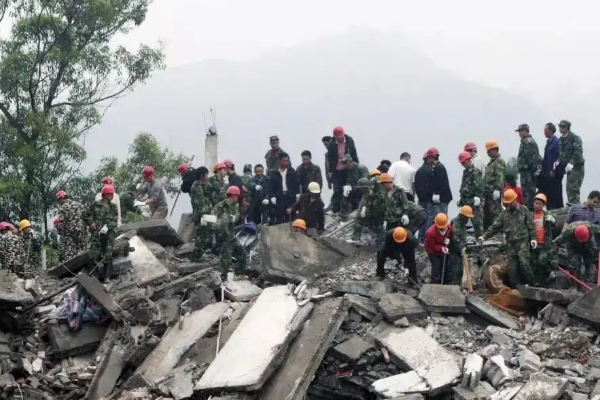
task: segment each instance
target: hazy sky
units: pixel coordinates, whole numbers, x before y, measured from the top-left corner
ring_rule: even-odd
[[[294,2],[271,0],[154,0],[145,24],[120,41],[130,47],[140,42],[151,43],[161,39],[166,45],[168,67],[174,67],[215,58],[243,60],[255,57],[274,47],[288,47],[321,36],[363,27],[404,32],[416,49],[428,56],[440,66],[451,70],[463,78],[502,88],[527,96],[540,104],[568,89],[584,92],[594,91],[600,87],[600,58],[596,49],[600,39],[600,26],[597,22],[598,5],[594,6],[591,0],[573,1],[540,0],[491,2],[471,0],[432,0],[421,2],[398,0],[338,0]]]

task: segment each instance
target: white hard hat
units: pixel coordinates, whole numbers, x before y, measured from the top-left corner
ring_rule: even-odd
[[[320,185],[316,182],[311,182],[310,184],[309,182],[308,189],[310,193],[319,194],[321,191]]]

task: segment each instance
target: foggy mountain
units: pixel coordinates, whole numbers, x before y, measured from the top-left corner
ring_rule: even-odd
[[[221,142],[219,159],[231,158],[241,170],[243,163],[263,163],[269,136],[279,134],[281,147],[290,153],[295,168],[300,161],[300,152],[306,149],[313,151],[313,160],[323,167],[324,150],[320,140],[323,135],[330,135],[334,126],[341,125],[356,141],[360,161],[372,170],[383,157],[395,161],[403,151],[411,152],[414,166],[420,165],[420,158],[429,146],[437,146],[441,152],[441,159],[448,168],[455,199],[459,188],[462,168],[456,159],[466,141],[476,141],[484,153],[484,140],[497,139],[505,158],[516,155],[520,140],[514,130],[519,123],[529,123],[542,152],[545,141],[542,132],[543,125],[552,118],[524,98],[504,91],[463,80],[442,69],[410,47],[401,35],[360,30],[345,34],[326,37],[289,49],[274,51],[250,62],[208,61],[156,74],[148,83],[114,105],[102,123],[87,137],[88,167],[92,169],[102,155],[125,156],[127,145],[138,131],[150,131],[166,145],[203,161],[204,128],[201,115],[211,106],[217,109],[217,124]],[[182,195],[173,219],[177,222],[180,214],[191,210],[188,195]]]

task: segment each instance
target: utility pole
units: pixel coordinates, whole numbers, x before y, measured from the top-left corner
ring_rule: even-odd
[[[205,125],[205,131],[206,135],[205,142],[205,164],[209,171],[209,175],[213,174],[212,170],[214,165],[218,162],[218,149],[219,139],[216,126],[216,111],[212,108],[210,108],[210,112],[212,121],[212,125],[206,130],[206,122]]]

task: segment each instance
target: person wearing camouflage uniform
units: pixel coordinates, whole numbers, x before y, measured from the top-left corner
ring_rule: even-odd
[[[389,229],[402,226],[402,227],[406,227],[410,224],[410,219],[407,213],[408,207],[408,200],[405,191],[397,187],[393,183],[393,179],[388,173],[382,173],[380,176],[380,181],[383,187],[379,194],[382,198],[383,214],[384,212],[383,220],[385,225],[384,229]]]
[[[499,154],[499,146],[497,141],[493,140],[486,141],[486,149],[490,160],[486,168],[483,178],[484,193],[483,208],[483,229],[489,228],[502,211],[501,197],[505,181],[506,163]]]
[[[531,214],[527,208],[521,205],[516,201],[517,195],[513,189],[507,189],[503,196],[503,202],[506,208],[494,222],[477,241],[481,243],[485,240],[494,236],[502,232],[505,234],[507,251],[511,258],[508,275],[509,281],[509,287],[514,288],[520,284],[533,284],[535,278],[531,266],[531,248],[536,248],[537,244]]]
[[[208,191],[209,197],[212,204],[215,205],[225,199],[226,195],[227,186],[224,181],[224,177],[226,174],[226,166],[223,162],[219,162],[214,165],[213,169],[214,175],[209,178],[210,187]]]
[[[26,274],[28,278],[33,278],[37,277],[42,269],[43,238],[34,231],[31,226],[31,222],[28,220],[21,220],[19,223],[19,233],[25,253],[25,263],[28,267]]]
[[[238,187],[232,186],[227,189],[226,199],[220,202],[213,207],[212,214],[218,219],[214,226],[216,234],[216,245],[219,250],[222,279],[226,279],[227,274],[235,260],[237,265],[236,272],[244,272],[246,265],[246,254],[244,249],[235,237],[235,225],[240,221],[239,206],[239,197],[241,194]]]
[[[134,222],[129,220],[132,214],[138,214],[138,210],[135,206],[134,203],[137,197],[136,186],[134,185],[129,187],[127,191],[124,192],[119,195],[121,203],[121,219],[123,223]]]
[[[453,284],[461,285],[463,276],[462,253],[466,250],[467,242],[467,225],[469,221],[474,215],[472,208],[468,204],[460,208],[458,216],[451,220],[450,224],[452,227],[450,235],[450,242],[448,247],[449,251],[448,264],[448,283]]]
[[[78,254],[86,250],[87,246],[87,241],[86,228],[84,222],[84,217],[85,211],[82,204],[70,199],[65,191],[59,191],[56,195],[59,208],[59,221],[58,230],[60,233],[60,240],[61,242],[59,258],[61,262],[67,261]]]
[[[517,164],[523,196],[524,205],[530,210],[533,210],[533,204],[536,191],[536,181],[541,172],[541,166],[542,160],[540,155],[538,146],[535,140],[529,132],[529,126],[526,124],[520,124],[516,130],[519,134],[521,139],[517,160]]]
[[[245,164],[243,168],[243,174],[241,177],[243,189],[243,193],[245,202],[249,205],[251,201],[251,194],[249,189],[249,185],[250,181],[252,178],[252,165],[250,164]]]
[[[28,269],[25,264],[25,251],[23,247],[23,242],[16,232],[16,230],[12,224],[3,221],[0,225],[0,265],[4,269],[8,270],[21,278],[28,278],[27,269]]]
[[[544,194],[540,193],[535,196],[534,205],[534,210],[532,215],[537,246],[532,252],[532,267],[535,279],[534,283],[541,286],[547,284],[551,272],[556,270],[558,266],[557,261],[558,254],[556,247],[553,242],[552,234],[556,220],[553,216],[548,214],[544,208],[547,202],[547,198]]]
[[[265,155],[265,165],[267,170],[266,173],[268,175],[273,171],[278,169],[279,167],[281,156],[283,154],[289,154],[279,147],[279,140],[278,136],[271,136],[269,140],[271,148]],[[287,165],[292,165],[290,158]]]
[[[594,235],[600,232],[600,227],[596,225],[585,222],[577,222],[569,225],[553,242],[558,247],[565,243],[569,265],[569,269],[574,272],[577,277],[582,278],[582,263],[585,270],[583,277],[585,281],[592,284],[596,284],[596,276],[598,256],[598,247]]]
[[[482,172],[480,170],[476,169],[472,161],[472,155],[468,152],[462,152],[459,156],[459,161],[464,168],[462,178],[461,186],[459,191],[460,197],[458,204],[459,208],[466,205],[470,206],[473,212],[472,220],[475,233],[476,236],[480,236],[483,228],[482,207],[481,202],[484,193]]]
[[[194,182],[190,190],[190,194],[193,212],[195,227],[195,246],[193,256],[194,260],[200,260],[206,250],[210,249],[212,242],[212,236],[210,228],[207,224],[203,225],[201,221],[203,216],[210,213],[214,205],[211,203],[210,192],[210,184],[208,180],[208,170],[204,167],[199,167],[199,179]]]
[[[340,205],[340,217],[346,219],[351,212],[357,209],[362,198],[363,192],[360,190],[355,190],[359,180],[362,178],[367,178],[369,174],[368,168],[361,164],[355,163],[351,155],[348,154],[344,156],[343,161],[346,167],[346,183],[343,190],[343,196]]]
[[[94,262],[91,267],[93,270],[93,274],[99,276],[101,280],[109,280],[112,274],[113,252],[115,238],[118,221],[118,210],[112,199],[115,191],[113,185],[106,185],[101,190],[102,197],[99,202],[95,202],[85,215],[84,220],[91,233],[91,258]]]
[[[580,190],[585,174],[585,160],[583,154],[582,140],[579,136],[570,130],[571,126],[570,122],[566,120],[562,120],[559,124],[559,129],[561,134],[559,155],[557,169],[562,173],[566,172],[567,177],[566,182],[566,186],[567,200],[569,205],[580,204]]]

